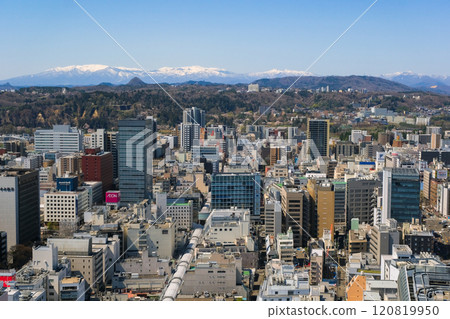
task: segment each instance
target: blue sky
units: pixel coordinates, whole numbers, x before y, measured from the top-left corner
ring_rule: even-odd
[[[134,1],[78,0],[144,67],[150,70],[165,66],[178,66],[199,65],[207,67],[220,67],[237,73],[265,71],[273,68],[300,70],[306,69],[374,0],[364,0],[233,1]],[[311,72],[323,75],[334,74],[338,75],[361,74],[373,75],[410,70],[418,73],[450,75],[450,0],[379,0],[365,16],[312,68]],[[137,67],[86,15],[72,0],[37,0],[2,1],[0,8],[0,79],[26,74],[36,73],[52,67],[79,64],[101,64],[132,67]]]

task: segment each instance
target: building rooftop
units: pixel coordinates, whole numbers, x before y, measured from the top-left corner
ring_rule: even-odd
[[[0,172],[0,177],[10,177],[21,176],[25,175],[34,171],[34,170],[27,169],[13,168],[9,168],[7,169],[1,169]]]
[[[397,289],[398,287],[397,282],[393,280],[367,280],[366,283],[366,285],[372,289]]]
[[[407,168],[390,168],[390,171],[391,169],[393,175],[402,176],[407,176],[412,177],[419,176],[419,172],[417,169]]]
[[[76,284],[80,282],[81,280],[81,278],[77,277],[65,277],[67,278],[63,278],[61,281],[62,284]]]
[[[168,202],[167,206],[188,206],[191,204],[189,203],[171,203],[169,204]]]
[[[379,293],[375,291],[365,291],[363,292],[364,298],[364,300],[369,301],[381,301],[381,297]]]

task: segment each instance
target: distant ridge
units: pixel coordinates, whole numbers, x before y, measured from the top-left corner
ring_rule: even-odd
[[[111,87],[115,85],[109,82],[103,82],[97,85],[100,86],[110,86]]]
[[[140,69],[121,67],[113,67],[105,65],[95,64],[89,65],[75,65],[63,67],[57,67],[35,74],[21,76],[3,80],[0,83],[8,82],[16,86],[84,86],[96,85],[99,83],[110,83],[114,85],[124,85],[129,83],[133,78],[137,77],[144,82],[153,84],[155,80],[160,83],[174,83],[172,84],[185,83],[191,81],[200,83],[203,82],[226,84],[249,83],[260,78],[271,78],[285,76],[312,75],[303,71],[273,69],[265,72],[242,74],[232,72],[219,68],[196,66],[174,67],[163,67],[156,70],[144,71]]]
[[[369,76],[362,76],[353,75],[349,76],[303,76],[296,82],[293,88],[306,89],[315,89],[328,86],[330,90],[345,90],[349,88],[362,90],[365,89],[370,92],[392,92],[411,91],[410,87],[399,83],[377,77]],[[280,88],[286,89],[299,77],[281,77],[283,78],[269,79],[261,79],[253,82],[263,87]]]
[[[421,74],[415,73],[411,71],[405,72],[398,72],[387,74],[382,75],[382,77],[387,79],[413,87],[421,90],[443,94],[450,94],[450,76],[428,75]]]
[[[97,64],[89,64],[87,65],[76,65],[61,67],[56,67],[39,73],[11,78],[0,81],[0,86],[5,90],[12,90],[16,88],[38,86],[51,87],[109,87],[115,90],[115,86],[138,87],[154,85],[155,79],[158,83],[176,85],[185,84],[205,86],[225,84],[237,84],[246,85],[253,82],[267,87],[280,88],[286,88],[300,76],[302,76],[293,87],[298,88],[313,89],[324,86],[329,86],[331,90],[336,90],[349,88],[358,89],[366,89],[370,91],[405,91],[411,88],[443,94],[450,94],[450,76],[437,76],[417,74],[410,71],[385,74],[379,77],[373,76],[317,76],[309,72],[284,69],[273,69],[263,72],[257,72],[241,74],[218,68],[197,66],[171,67],[164,67],[154,70],[145,71],[135,68],[119,67]],[[139,81],[132,81],[137,77]]]
[[[13,86],[8,82],[4,84],[0,84],[0,90],[4,90],[9,91],[17,89],[17,88]]]

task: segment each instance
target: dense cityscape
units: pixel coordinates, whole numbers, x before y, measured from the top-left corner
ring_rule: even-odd
[[[305,124],[298,127],[283,123],[277,126],[251,124],[207,125],[208,114],[195,106],[182,111],[182,123],[160,132],[157,117],[144,113],[118,121],[117,130],[80,128],[59,124],[49,129],[37,129],[31,134],[5,134],[0,137],[0,228],[1,300],[167,300],[352,301],[423,301],[450,300],[450,251],[448,166],[450,162],[450,131],[430,124],[430,110],[402,115],[377,105],[370,107],[359,106],[357,111],[338,116],[332,111],[317,111],[290,120]],[[368,125],[368,130],[352,129],[346,134],[329,130],[337,123]],[[262,105],[252,119],[276,117],[277,109]],[[260,86],[251,84],[245,94],[259,94]],[[412,94],[419,101],[421,92]]]
[[[448,39],[450,1],[395,0],[163,1],[24,0],[2,2],[0,13],[2,35],[0,55],[0,318],[45,319],[52,314],[72,319],[88,316],[107,318],[254,318],[317,317],[365,319],[382,316],[401,318],[448,317],[450,302],[450,46]]]

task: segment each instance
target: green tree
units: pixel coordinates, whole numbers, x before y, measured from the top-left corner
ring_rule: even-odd
[[[32,256],[32,249],[31,247],[19,244],[20,245],[12,246],[8,253],[9,268],[19,269],[23,267],[26,263],[30,261]]]

